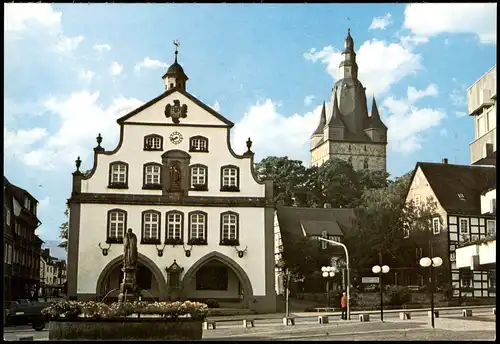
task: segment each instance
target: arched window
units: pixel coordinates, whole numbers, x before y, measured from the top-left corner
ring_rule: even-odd
[[[190,167],[190,186],[191,190],[200,191],[207,191],[208,189],[208,170],[207,166],[200,164],[195,164]]]
[[[166,244],[183,244],[183,236],[184,220],[183,213],[179,211],[174,210],[166,213]]]
[[[163,140],[162,136],[161,136],[157,134],[151,134],[144,137],[144,150],[147,151],[155,151],[162,150]]]
[[[368,162],[368,158],[365,158],[364,161],[363,167],[366,169],[370,168],[369,167]]]
[[[125,230],[127,223],[127,211],[120,209],[113,209],[108,211],[107,224],[107,238],[106,243],[122,243]]]
[[[110,163],[109,168],[109,183],[108,188],[124,189],[128,188],[128,164],[124,162],[120,161]]]
[[[161,214],[159,211],[151,210],[147,210],[142,213],[142,237],[141,244],[159,244],[161,235]]]
[[[208,140],[206,137],[200,136],[195,136],[190,138],[190,152],[208,152]]]
[[[228,191],[239,192],[239,180],[240,182],[239,173],[239,167],[232,165],[221,166],[221,191]]]
[[[221,214],[220,235],[221,240],[220,245],[239,245],[239,214],[229,211]]]
[[[162,165],[158,163],[148,163],[143,165],[143,189],[161,189],[161,169]]]
[[[200,211],[194,211],[189,213],[189,235],[188,244],[195,245],[202,245],[207,244],[207,213]]]

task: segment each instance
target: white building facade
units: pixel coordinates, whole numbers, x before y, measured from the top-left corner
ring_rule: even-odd
[[[230,145],[230,133],[233,123],[185,91],[187,78],[178,62],[177,57],[163,77],[166,89],[164,93],[118,120],[120,127],[120,142],[114,150],[107,151],[99,145],[102,139],[98,136],[98,145],[95,149],[93,168],[86,176],[77,170],[73,175],[73,191],[69,202],[70,208],[68,262],[68,293],[70,297],[80,299],[102,299],[105,295],[116,296],[121,282],[124,231],[131,228],[137,237],[139,266],[137,274],[137,283],[144,292],[142,296],[163,300],[189,299],[203,301],[214,298],[223,306],[246,308],[266,312],[275,310],[272,181],[258,181],[254,172],[250,138],[247,143],[248,151],[241,156],[234,153]]]

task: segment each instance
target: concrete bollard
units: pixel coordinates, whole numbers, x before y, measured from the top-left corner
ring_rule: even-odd
[[[216,322],[214,321],[205,321],[203,324],[204,329],[207,330],[212,329],[216,329]]]
[[[496,315],[496,308],[494,308],[492,309],[493,315]]]
[[[243,322],[243,327],[245,328],[249,327],[253,327],[255,326],[254,323],[254,319],[244,319]]]
[[[409,312],[400,312],[399,314],[399,318],[402,320],[410,320],[411,318],[411,316]]]
[[[287,326],[291,326],[295,325],[295,321],[294,318],[290,317],[284,317],[283,320],[283,325]]]
[[[439,311],[434,311],[434,318],[439,318]],[[431,311],[428,311],[428,318],[431,319],[431,313],[432,315]]]
[[[370,321],[370,317],[369,314],[360,314],[359,317],[359,321],[362,322],[368,322]]]
[[[318,324],[328,324],[329,322],[329,317],[326,315],[321,315],[319,316],[318,317]]]
[[[462,310],[462,314],[465,318],[466,317],[472,316],[472,309],[464,309]]]

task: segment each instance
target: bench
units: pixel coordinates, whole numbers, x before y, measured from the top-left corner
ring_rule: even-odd
[[[472,316],[472,309],[463,309],[462,312],[462,316],[467,317]]]
[[[402,320],[410,320],[411,318],[410,312],[399,312],[399,318]]]
[[[242,324],[244,328],[251,327],[255,327],[254,323],[255,319],[251,318],[253,319],[244,319],[242,320]]]
[[[368,322],[370,321],[370,317],[369,314],[365,313],[366,314],[359,314],[359,321],[362,322]]]
[[[205,321],[203,324],[205,330],[214,329],[216,329],[216,321]]]
[[[434,311],[434,318],[439,318],[439,311]],[[432,311],[428,311],[428,316],[430,319],[432,315]]]
[[[336,310],[332,307],[329,308],[327,307],[323,308],[313,308],[318,312],[333,312]]]
[[[283,324],[286,326],[290,326],[291,324],[291,326],[295,325],[295,319],[292,317],[284,317],[283,320]]]
[[[318,323],[321,324],[327,324],[329,322],[329,318],[328,315],[319,315],[318,318]]]

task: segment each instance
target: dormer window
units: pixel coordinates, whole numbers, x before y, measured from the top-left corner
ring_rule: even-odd
[[[195,136],[191,138],[190,139],[190,152],[208,152],[208,140],[206,137],[200,136]]]
[[[222,167],[221,168],[221,191],[228,191],[239,192],[239,167],[232,165],[227,165]]]
[[[157,151],[162,150],[162,147],[163,139],[160,135],[154,134],[149,135],[145,136],[144,141],[144,150],[147,151]]]
[[[465,197],[463,193],[458,193],[458,196],[459,200],[464,201],[466,201]]]
[[[161,189],[161,164],[157,163],[148,163],[144,165],[143,188],[146,189]]]
[[[119,161],[110,163],[109,174],[109,183],[108,188],[124,189],[128,188],[128,164],[124,162]]]

